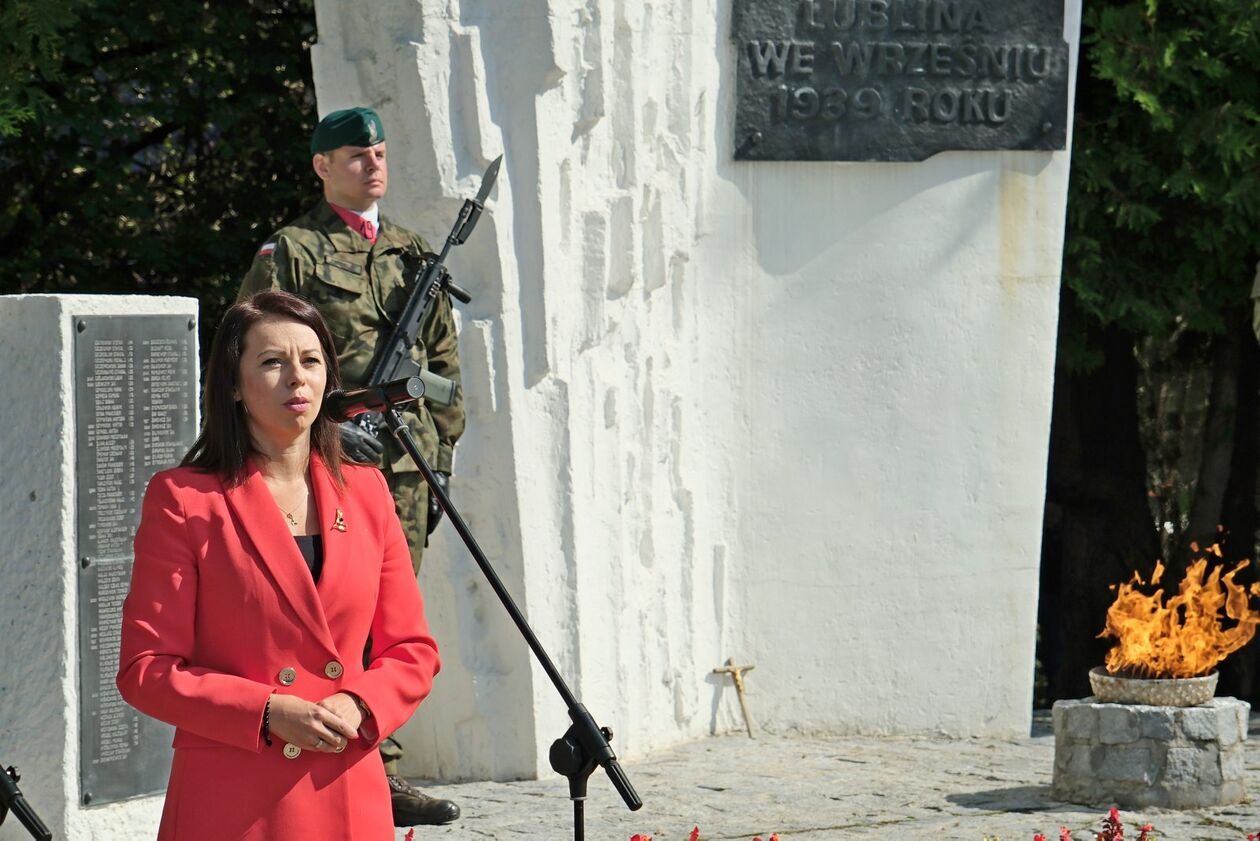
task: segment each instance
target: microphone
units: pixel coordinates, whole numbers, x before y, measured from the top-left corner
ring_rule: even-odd
[[[343,422],[366,412],[381,411],[389,407],[406,404],[425,396],[425,385],[420,377],[405,377],[387,383],[348,390],[336,389],[326,395],[323,404],[323,412],[336,422]]]

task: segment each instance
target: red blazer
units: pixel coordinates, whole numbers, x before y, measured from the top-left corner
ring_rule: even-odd
[[[156,474],[146,490],[129,595],[124,604],[118,687],[125,700],[142,712],[176,726],[175,752],[158,839],[233,841],[237,839],[394,839],[390,795],[376,744],[405,722],[428,692],[440,665],[436,646],[428,631],[408,549],[383,475],[375,468],[345,465],[340,492],[319,457],[312,455],[311,478],[323,542],[324,566],[317,587],[259,471],[251,464],[243,484],[230,488],[216,475],[181,467]],[[316,702],[341,689],[358,695],[372,711],[358,739],[339,755],[306,750],[290,760],[279,738],[267,747],[261,737],[262,712],[271,693],[293,694]],[[373,642],[367,668],[362,663],[369,633]]]

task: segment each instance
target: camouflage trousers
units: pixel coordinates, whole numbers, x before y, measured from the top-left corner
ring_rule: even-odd
[[[395,473],[386,471],[384,475],[395,502],[395,507],[410,548],[413,570],[418,575],[427,538],[427,532],[429,497],[428,488],[420,472]]]
[[[413,570],[418,575],[427,537],[428,505],[428,488],[420,472],[396,473],[385,471],[385,476],[395,502],[396,509],[410,548]],[[404,754],[401,745],[391,737],[381,742],[380,753],[387,774],[395,776],[398,772],[398,763]]]

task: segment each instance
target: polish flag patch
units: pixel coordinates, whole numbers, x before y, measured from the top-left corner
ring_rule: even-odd
[[[264,256],[272,254],[276,248],[276,242],[274,241],[263,243],[258,252],[258,256]]]

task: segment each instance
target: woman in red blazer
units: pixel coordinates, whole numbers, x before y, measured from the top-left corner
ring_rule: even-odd
[[[393,839],[390,792],[376,745],[407,720],[429,691],[440,660],[428,629],[405,538],[383,477],[376,468],[343,463],[336,424],[320,412],[324,395],[339,384],[333,339],[315,308],[295,296],[269,290],[231,307],[214,340],[206,376],[204,429],[180,467],[158,473],[149,483],[137,536],[131,588],[124,606],[118,687],[125,700],[146,714],[175,725],[174,756],[158,839],[222,841],[289,839]]]

